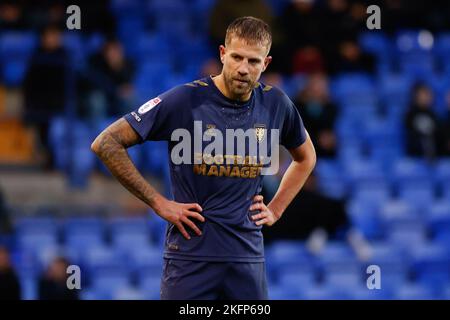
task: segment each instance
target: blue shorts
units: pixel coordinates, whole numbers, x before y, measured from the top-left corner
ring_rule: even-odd
[[[163,271],[161,283],[161,300],[268,300],[265,262],[252,263],[242,262],[211,262],[169,259],[164,258]]]

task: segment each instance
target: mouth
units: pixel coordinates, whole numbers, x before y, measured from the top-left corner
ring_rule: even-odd
[[[237,78],[233,79],[235,81],[241,84],[247,84],[250,82],[248,80],[236,79]]]

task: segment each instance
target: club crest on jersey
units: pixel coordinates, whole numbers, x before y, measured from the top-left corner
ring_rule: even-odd
[[[258,143],[262,142],[263,141],[266,134],[266,128],[264,124],[255,124],[254,126],[256,139]]]
[[[158,97],[157,97],[150,100],[144,104],[138,109],[138,113],[142,115],[143,114],[147,113],[149,111],[154,107],[159,104],[162,100]]]

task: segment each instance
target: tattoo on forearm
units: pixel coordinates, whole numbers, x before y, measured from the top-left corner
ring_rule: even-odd
[[[122,119],[106,130],[98,137],[99,141],[98,149],[97,153],[102,161],[121,184],[137,197],[146,203],[151,206],[157,191],[143,178],[131,160],[126,150],[126,148],[136,143],[136,136],[131,137],[127,131],[128,130],[120,130],[123,124]]]

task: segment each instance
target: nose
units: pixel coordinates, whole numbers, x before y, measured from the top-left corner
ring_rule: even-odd
[[[249,73],[248,64],[246,61],[242,61],[239,66],[237,72],[238,70],[239,75],[241,76],[245,76]]]

